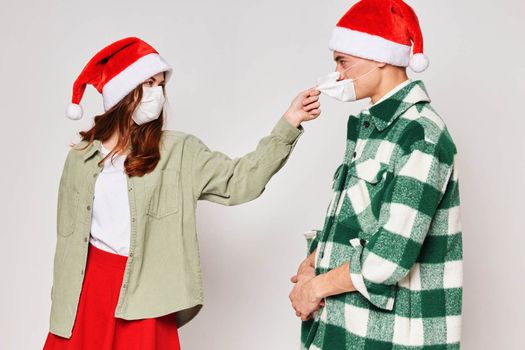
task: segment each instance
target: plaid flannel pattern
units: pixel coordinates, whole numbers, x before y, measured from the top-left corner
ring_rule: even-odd
[[[460,349],[462,298],[462,238],[459,208],[460,203],[457,170],[455,166],[456,148],[443,121],[432,108],[422,81],[408,81],[401,85],[374,105],[348,120],[347,146],[344,160],[334,175],[333,198],[329,206],[323,229],[310,236],[309,252],[316,250],[316,273],[321,274],[350,261],[350,277],[357,291],[325,298],[326,304],[309,321],[303,322],[301,335],[302,349],[317,350],[368,349],[373,350]]]

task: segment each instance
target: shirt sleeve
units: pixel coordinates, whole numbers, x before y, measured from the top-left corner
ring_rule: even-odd
[[[351,239],[350,276],[356,290],[377,307],[387,310],[393,310],[397,282],[405,277],[416,262],[435,213],[451,178],[455,149],[445,142],[434,144],[423,139],[414,143],[397,161],[393,172],[388,174],[385,184],[384,201],[380,208],[378,229],[368,242],[358,239]]]
[[[301,125],[297,128],[291,125],[283,116],[275,126],[269,135],[260,140],[255,150],[242,157],[233,159],[218,151],[212,151],[201,141],[195,137],[191,138],[193,152],[194,154],[192,162],[193,186],[195,197],[200,200],[206,200],[225,205],[235,205],[250,201],[261,195],[271,177],[286,163],[291,152],[295,146],[299,137],[304,131]]]

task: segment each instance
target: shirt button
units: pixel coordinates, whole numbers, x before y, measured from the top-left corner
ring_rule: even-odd
[[[133,252],[130,252],[129,255],[129,257],[133,257]]]
[[[90,206],[89,204],[86,208],[88,211],[92,208]]]
[[[356,158],[357,153],[355,152],[353,152],[353,158]]]
[[[371,125],[370,124],[369,121],[365,121],[364,123],[364,127],[367,128]]]
[[[96,172],[95,174],[94,172],[93,177],[96,178],[98,174]]]
[[[84,242],[87,242],[88,241],[88,237],[84,237]]]
[[[124,290],[127,286],[127,284],[123,284],[123,285]]]
[[[132,191],[132,188],[129,188],[128,191]]]
[[[133,222],[135,222],[135,218],[133,216],[132,221]]]

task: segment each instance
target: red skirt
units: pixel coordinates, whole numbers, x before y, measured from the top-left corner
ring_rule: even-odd
[[[162,317],[136,320],[125,320],[114,317],[124,273],[127,257],[102,250],[89,243],[88,257],[86,269],[75,322],[72,332],[72,336],[68,339],[53,334],[49,332],[43,350],[50,350],[180,350],[178,331],[173,313]]]

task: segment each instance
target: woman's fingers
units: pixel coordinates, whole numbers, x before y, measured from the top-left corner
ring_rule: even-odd
[[[308,113],[310,118],[312,119],[316,118],[321,114],[320,105],[321,105],[319,100],[320,92],[314,88],[312,88],[306,91],[308,92],[302,102],[303,106],[302,110]]]
[[[319,96],[321,92],[315,88],[317,88],[317,86],[315,86],[305,91],[305,96]]]
[[[305,98],[302,102],[303,106],[305,106],[318,101],[319,100],[319,96],[312,96]]]
[[[312,110],[308,112],[310,116],[315,118],[319,116],[321,113],[321,109],[316,109]]]
[[[311,103],[303,107],[303,110],[307,112],[308,112],[314,109],[319,109],[320,105],[320,103],[318,100],[317,102]]]

